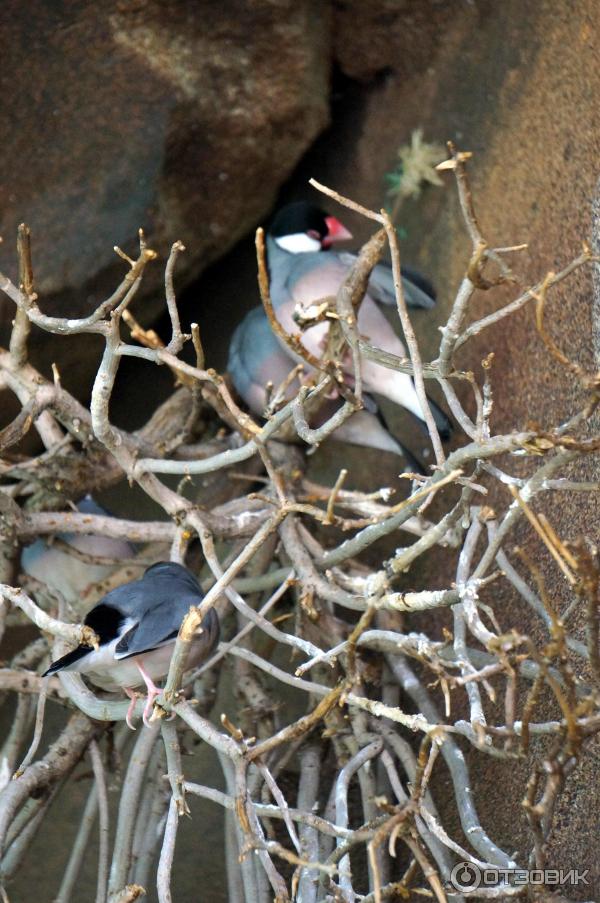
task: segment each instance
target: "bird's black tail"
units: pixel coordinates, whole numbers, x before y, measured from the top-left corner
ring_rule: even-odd
[[[92,650],[90,646],[79,645],[77,648],[66,654],[51,664],[49,668],[42,674],[42,677],[46,677],[64,669],[78,661]]]

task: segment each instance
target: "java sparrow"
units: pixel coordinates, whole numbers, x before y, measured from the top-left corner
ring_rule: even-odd
[[[37,579],[51,590],[56,589],[69,602],[74,604],[87,594],[91,588],[104,580],[111,573],[111,565],[93,564],[82,560],[57,544],[53,544],[44,539],[39,539],[23,549],[21,555],[21,565],[24,572]],[[133,557],[135,553],[134,547],[125,540],[92,535],[64,533],[58,537],[77,551],[90,555],[119,560]],[[77,508],[80,513],[105,516],[109,514],[89,494],[78,503]]]
[[[335,293],[355,259],[354,255],[330,250],[332,244],[350,237],[348,230],[334,217],[305,202],[300,202],[283,208],[276,216],[267,237],[268,257],[272,301],[277,315],[290,331],[297,332],[297,325],[290,319],[298,298],[307,306],[326,295]],[[293,367],[295,360],[287,347],[282,345],[272,331],[263,308],[257,307],[250,311],[234,332],[229,349],[228,369],[238,393],[254,413],[262,415],[266,404],[266,384],[280,385]],[[412,470],[422,470],[421,466],[407,450],[391,436],[373,398],[364,393],[365,409],[356,413],[332,434],[332,438],[403,455]],[[372,343],[404,356],[404,349],[375,303],[395,304],[394,286],[391,267],[379,263],[373,270],[369,284],[369,295],[362,303],[376,320],[377,334],[368,333]],[[421,412],[410,377],[379,367],[370,370],[368,385],[363,362],[363,379],[367,388],[397,401],[417,414],[421,422]],[[407,302],[414,307],[430,308],[435,304],[433,288],[417,273],[403,269],[403,282]],[[442,437],[447,438],[451,427],[446,416],[432,401],[432,410]],[[320,410],[320,423],[330,416],[342,402],[338,399],[328,401]],[[317,326],[305,332],[305,344],[315,339]],[[325,324],[319,328],[322,342],[327,328]],[[297,382],[288,387],[293,394],[299,388]],[[317,341],[316,353],[320,356],[322,349]],[[402,390],[406,390],[408,403],[403,400]],[[365,321],[359,315],[359,329]]]
[[[267,256],[271,298],[276,316],[288,333],[301,335],[303,344],[316,358],[321,356],[327,340],[328,322],[319,323],[301,332],[293,317],[296,309],[307,309],[320,299],[335,295],[355,259],[354,254],[333,252],[332,245],[351,238],[351,234],[339,221],[308,202],[301,201],[286,206],[277,213],[267,235]],[[373,345],[400,357],[406,357],[406,350],[379,308],[379,304],[395,305],[393,275],[390,265],[379,263],[372,271],[365,296],[358,312],[358,331]],[[361,369],[365,391],[381,395],[406,408],[423,422],[423,416],[412,379],[408,374],[399,373],[363,357]],[[402,280],[407,303],[412,307],[431,308],[435,303],[430,286],[425,280],[410,271],[405,271]],[[442,438],[449,438],[450,426],[447,416],[432,401],[431,408]],[[351,374],[350,357],[341,363],[344,370]]]
[[[228,371],[238,393],[255,414],[263,417],[268,400],[266,388],[268,382],[276,389],[280,386],[293,368],[294,362],[281,346],[271,328],[263,307],[256,307],[250,311],[235,330],[229,348]],[[365,409],[355,413],[333,432],[332,439],[391,452],[403,457],[410,470],[422,472],[422,466],[405,447],[390,434],[373,399],[364,394]],[[311,422],[312,427],[320,425],[332,416],[342,403],[340,397],[326,399],[320,407],[317,422]],[[284,400],[291,400],[297,392],[300,384],[297,378],[289,386]],[[306,366],[305,371],[312,369]]]
[[[52,663],[43,676],[63,671],[77,671],[102,689],[112,692],[122,689],[131,700],[126,719],[128,726],[134,729],[131,719],[136,702],[133,688],[144,685],[148,691],[142,720],[148,725],[154,701],[161,691],[153,682],[167,675],[179,628],[190,607],[199,605],[204,595],[194,575],[182,565],[171,562],[160,562],[148,568],[140,579],[124,584],[109,592],[85,615],[84,622],[99,636],[98,650],[86,645],[81,645]],[[219,621],[216,612],[210,609],[192,641],[185,668],[193,668],[209,656],[219,638]]]

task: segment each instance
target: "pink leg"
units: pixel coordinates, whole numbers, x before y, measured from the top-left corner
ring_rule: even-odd
[[[137,697],[134,691],[130,688],[124,687],[124,691],[131,700],[127,713],[126,717],[126,721],[127,725],[130,729],[135,731],[136,729],[131,720],[135,706],[137,701]]]
[[[147,695],[146,704],[143,713],[143,721],[146,726],[150,727],[150,722],[149,717],[153,710],[154,700],[161,694],[162,690],[156,687],[154,683],[141,664],[139,659],[137,659],[136,664],[147,688]]]

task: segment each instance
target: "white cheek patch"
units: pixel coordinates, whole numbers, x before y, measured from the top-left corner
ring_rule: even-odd
[[[275,242],[279,247],[288,252],[293,254],[300,253],[305,253],[318,251],[322,248],[319,240],[305,233],[295,233],[290,235],[275,237]]]

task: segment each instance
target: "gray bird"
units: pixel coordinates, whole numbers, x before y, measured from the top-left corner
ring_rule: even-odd
[[[331,250],[332,245],[350,238],[351,234],[338,220],[311,204],[301,201],[284,207],[275,217],[267,235],[267,257],[272,302],[277,318],[288,333],[299,335],[305,347],[316,357],[321,357],[326,344],[329,323],[321,322],[301,332],[294,318],[297,309],[308,311],[320,298],[335,296],[356,256]],[[373,345],[400,357],[406,357],[406,350],[380,309],[379,304],[392,305],[396,304],[392,270],[387,264],[379,263],[373,270],[358,315],[358,331]],[[361,371],[365,390],[385,397],[412,412],[421,422],[425,419],[411,378],[363,357]],[[405,271],[402,281],[407,303],[412,307],[431,308],[435,302],[427,282],[410,271]],[[445,414],[432,401],[431,406],[442,438],[448,438],[450,425]],[[341,362],[343,369],[351,376],[353,363],[349,357]]]
[[[21,566],[24,572],[37,579],[51,590],[57,590],[69,603],[74,604],[86,596],[90,590],[107,577],[113,568],[107,564],[91,564],[75,554],[70,554],[68,549],[45,539],[40,539],[23,548],[21,555]],[[113,559],[117,561],[133,557],[135,553],[133,545],[124,540],[94,535],[63,533],[57,537],[74,549],[87,555]],[[78,512],[85,514],[111,516],[89,494],[77,504]]]
[[[281,346],[271,328],[262,306],[251,310],[235,330],[229,348],[228,372],[237,391],[254,413],[263,417],[268,400],[266,386],[270,382],[276,390],[283,382],[293,368],[294,362]],[[357,412],[336,429],[331,438],[335,440],[394,453],[402,457],[410,469],[422,472],[422,466],[407,449],[390,434],[374,400],[367,395],[363,397],[366,408]],[[332,416],[342,403],[340,397],[325,399],[319,409],[317,420],[310,425],[316,428]],[[284,400],[290,400],[297,393],[300,383],[296,378],[289,386]]]
[[[347,229],[334,217],[305,202],[284,207],[276,216],[267,237],[268,257],[272,300],[278,317],[289,331],[298,333],[297,325],[291,318],[297,303],[306,308],[323,296],[335,293],[356,258],[353,254],[330,251],[332,244],[351,237]],[[255,414],[263,415],[267,401],[266,384],[281,385],[296,362],[288,347],[281,344],[273,332],[262,308],[258,307],[249,312],[235,330],[229,348],[228,370],[237,391]],[[332,434],[333,439],[392,452],[402,456],[412,470],[423,471],[423,467],[405,447],[392,436],[374,399],[367,392],[364,396],[366,409],[355,414]],[[375,317],[375,328],[369,331],[370,342],[404,356],[405,352],[376,303],[395,304],[392,269],[386,264],[378,264],[371,274],[368,297],[362,302],[361,311],[366,305],[370,323]],[[392,399],[415,413],[422,424],[422,415],[411,378],[379,366],[370,367],[363,361],[363,378],[367,389]],[[413,307],[430,308],[435,304],[433,288],[423,277],[411,270],[403,270],[403,284],[408,303]],[[316,427],[333,414],[343,402],[338,398],[327,400],[320,409]],[[445,414],[432,402],[432,409],[442,437],[448,438],[451,424]],[[324,324],[306,331],[305,336],[320,334],[320,340],[310,348],[320,357],[328,326]],[[289,385],[287,399],[292,398],[300,385],[297,380]],[[359,315],[359,329],[366,322]]]
[[[134,729],[131,719],[136,702],[135,687],[146,685],[147,694],[143,717],[144,724],[148,725],[154,702],[161,691],[153,682],[167,675],[179,628],[190,607],[199,605],[203,597],[199,583],[191,572],[182,565],[171,562],[160,562],[148,568],[141,579],[120,586],[106,594],[84,619],[84,624],[92,629],[99,638],[99,649],[81,645],[52,663],[43,676],[63,671],[78,671],[102,689],[112,692],[122,689],[131,700],[126,719],[129,728]],[[212,608],[204,618],[192,642],[186,663],[186,670],[196,666],[210,655],[219,639],[219,619]]]

